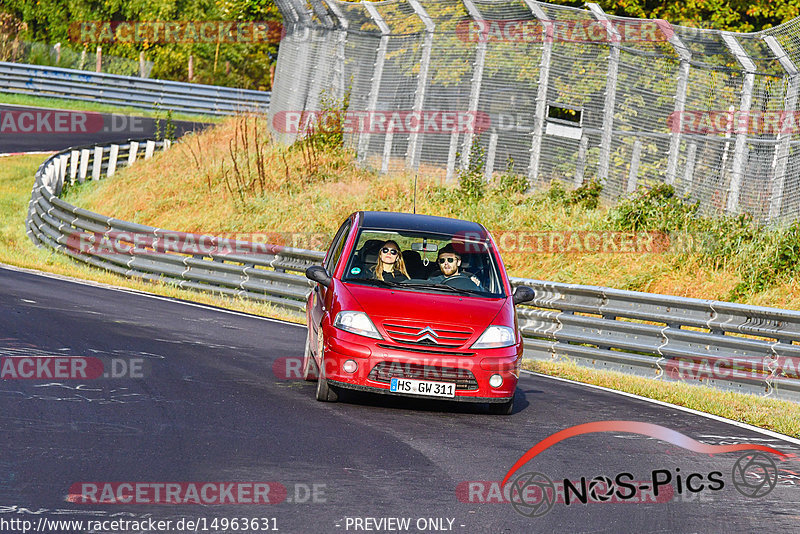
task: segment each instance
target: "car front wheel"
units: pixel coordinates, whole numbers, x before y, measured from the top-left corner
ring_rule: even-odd
[[[320,363],[319,376],[317,381],[316,398],[318,401],[325,402],[334,402],[338,400],[338,395],[335,389],[327,383],[328,381],[325,376],[325,368],[324,348],[322,334],[322,329],[320,328],[318,336],[319,340],[318,348],[320,357]]]
[[[302,378],[307,381],[313,381],[317,379],[318,373],[315,359],[310,347],[310,330],[306,340],[303,361],[303,365]]]

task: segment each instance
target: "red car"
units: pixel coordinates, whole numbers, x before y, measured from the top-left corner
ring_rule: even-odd
[[[516,320],[515,305],[533,299],[533,289],[522,286],[513,292],[496,245],[486,229],[480,224],[456,219],[403,213],[377,212],[355,212],[346,219],[337,232],[321,265],[308,268],[305,275],[317,283],[307,302],[308,333],[302,370],[305,380],[317,380],[317,400],[337,401],[340,388],[404,396],[490,404],[491,413],[511,414],[523,350],[522,337]]]

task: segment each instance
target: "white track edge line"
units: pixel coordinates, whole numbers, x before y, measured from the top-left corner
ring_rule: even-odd
[[[565,382],[577,385],[601,390],[644,401],[664,407],[671,408],[735,426],[794,444],[800,446],[800,439],[795,438],[783,434],[719,416],[658,400],[645,397],[639,395],[592,384],[585,383],[526,370],[522,370],[523,373]]]
[[[175,298],[167,297],[140,290],[94,281],[81,279],[59,274],[46,272],[33,269],[9,265],[4,263],[0,262],[0,268],[74,283],[98,288],[105,289],[138,295],[155,299],[204,309],[210,311],[214,311],[249,318],[306,328],[306,325],[296,323],[280,319],[265,317],[217,307],[200,303],[186,301]]]

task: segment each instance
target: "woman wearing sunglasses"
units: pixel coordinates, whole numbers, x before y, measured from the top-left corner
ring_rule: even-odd
[[[376,279],[388,282],[397,283],[406,280],[410,278],[407,271],[400,249],[396,242],[390,240],[385,242],[379,250],[378,258],[375,267],[374,275]]]

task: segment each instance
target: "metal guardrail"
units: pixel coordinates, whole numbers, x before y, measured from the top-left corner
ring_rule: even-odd
[[[144,148],[144,160],[152,157],[156,150],[167,150],[169,142],[145,140],[107,146],[89,146],[67,149],[48,158],[37,171],[26,221],[27,233],[34,243],[63,253],[79,261],[126,276],[171,283],[183,288],[200,290],[268,302],[297,311],[304,311],[306,298],[312,284],[304,275],[306,267],[322,262],[324,253],[271,245],[261,245],[258,250],[266,253],[227,254],[222,247],[210,254],[183,254],[172,252],[159,252],[158,241],[177,233],[112,218],[71,205],[59,198],[65,183],[73,184],[114,174],[118,167],[134,164]],[[111,240],[125,241],[124,234],[132,239],[126,243],[133,250],[137,245],[132,236],[148,238],[153,247],[138,248],[127,254],[100,247],[84,247],[80,245],[81,236],[106,236]],[[254,244],[228,239],[229,251],[254,250]]]
[[[700,382],[715,387],[800,402],[800,312],[722,302],[517,278],[512,278],[512,284],[532,286],[537,297],[531,302],[518,308],[519,321],[525,341],[525,353],[528,358],[548,360],[564,357],[595,368],[606,368],[653,378]],[[75,247],[75,236],[85,232],[106,235],[121,231],[149,236],[155,241],[172,232],[107,217],[74,206],[58,198],[66,181],[72,183],[114,174],[118,165],[134,164],[143,146],[145,159],[170,146],[168,142],[131,141],[127,144],[69,149],[49,157],[37,171],[26,223],[28,236],[36,243],[64,253],[75,259],[125,276],[172,283],[182,287],[271,302],[301,312],[312,283],[304,277],[305,268],[322,261],[323,252],[273,246],[268,253],[187,255],[151,252],[139,255],[88,253]],[[237,241],[233,244],[248,250],[252,243]]]
[[[139,108],[171,110],[180,112],[216,115],[230,115],[239,112],[249,112],[268,113],[271,92],[239,89],[234,88],[149,79],[44,66],[0,62],[0,92],[46,96]]]
[[[526,356],[535,359],[549,360],[565,357],[587,366],[610,369],[649,377],[698,383],[740,392],[772,396],[800,402],[800,312],[714,301],[596,287],[513,278],[512,284],[533,287],[537,297],[526,306],[518,307],[518,317],[525,340]]]

